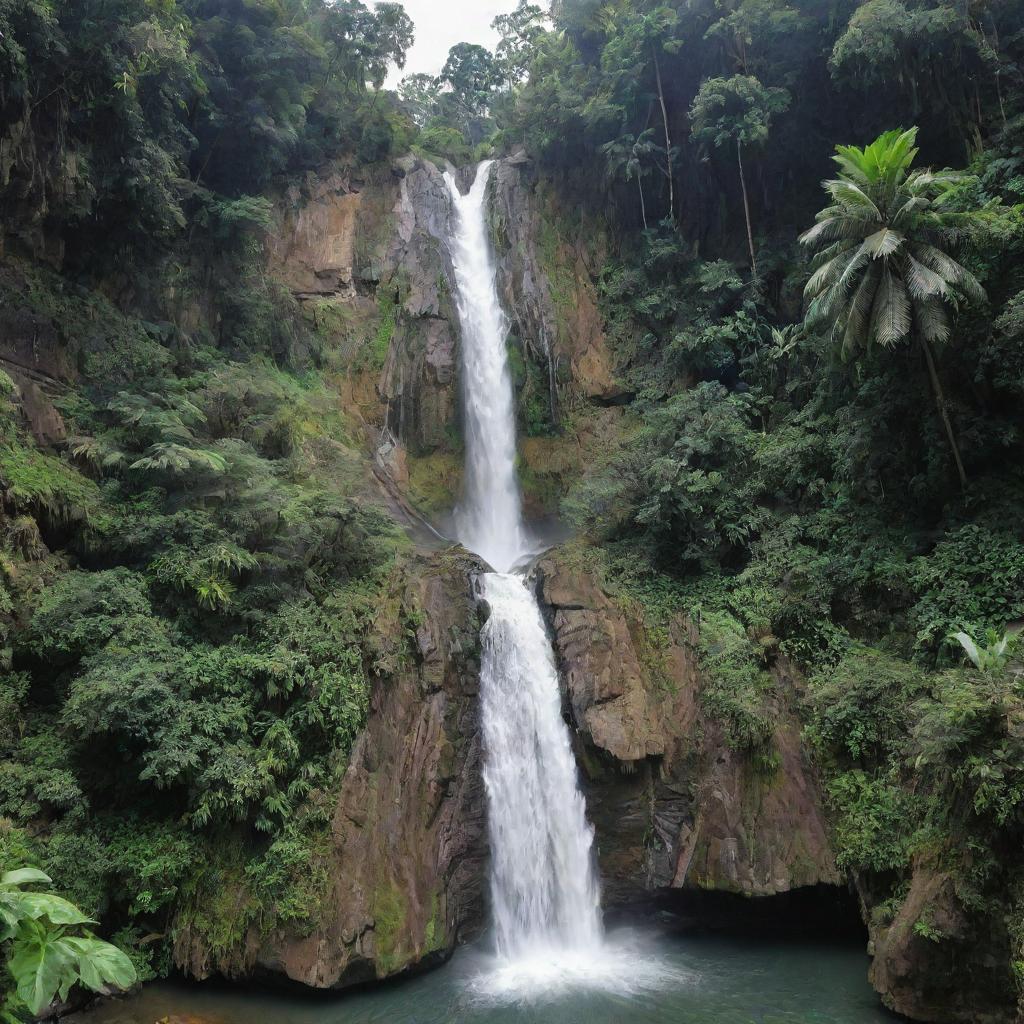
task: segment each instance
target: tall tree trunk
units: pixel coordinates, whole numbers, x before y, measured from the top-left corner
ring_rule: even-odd
[[[642,186],[642,181],[639,173],[637,173],[637,179],[643,226],[645,231],[648,230],[648,225],[646,215],[645,201]]]
[[[670,220],[675,223],[674,187],[673,179],[674,173],[670,133],[659,62],[656,47],[652,42],[652,52],[658,92],[658,97],[662,115],[665,142],[667,174],[669,191]]]
[[[1001,86],[1000,72],[997,68],[995,75],[995,81],[997,94],[1001,115],[1003,129],[1005,130],[1007,126],[1007,119]]]
[[[967,489],[967,477],[960,453],[958,445],[948,414],[944,393],[937,372],[931,347],[923,335],[919,335],[920,344],[923,350],[936,402],[953,456],[962,489]]]
[[[742,159],[742,144],[737,138],[737,155],[744,209],[748,242],[752,273],[752,280],[755,284],[757,280],[757,269],[754,245],[748,196]]]

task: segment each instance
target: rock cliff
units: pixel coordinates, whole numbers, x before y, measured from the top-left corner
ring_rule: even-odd
[[[805,886],[840,883],[814,778],[803,756],[790,679],[781,678],[774,741],[779,766],[771,775],[762,775],[729,748],[718,725],[701,708],[700,693],[703,682],[693,649],[697,637],[693,626],[681,618],[671,625],[667,646],[653,645],[642,624],[619,608],[590,576],[569,564],[556,552],[542,561],[538,568],[540,595],[548,613],[565,687],[569,715],[574,726],[589,810],[595,825],[606,897],[610,903],[635,901],[659,890],[688,887],[766,896]]]
[[[458,420],[456,344],[458,329],[452,298],[452,268],[446,245],[451,207],[449,193],[440,171],[433,164],[410,157],[360,178],[340,168],[330,168],[289,189],[279,202],[277,217],[267,241],[268,271],[306,305],[311,319],[326,330],[330,343],[350,350],[342,353],[350,376],[368,375],[373,379],[371,396],[360,405],[365,420],[377,431],[386,427],[402,445],[416,454],[450,446]]]
[[[916,862],[908,893],[892,921],[871,905],[870,896],[862,881],[859,887],[869,926],[872,960],[869,977],[887,1007],[914,1020],[961,1024],[1015,1024],[1022,1018],[1012,1010],[1019,996],[1005,968],[1012,947],[1004,919],[997,917],[981,922],[971,919],[958,898],[955,879],[939,865],[924,857]],[[923,918],[943,941],[937,942],[914,926]]]
[[[568,230],[555,204],[547,200],[530,161],[522,152],[497,162],[492,177],[492,219],[499,283],[503,301],[526,357],[541,365],[547,375],[552,422],[559,422],[558,393],[561,382],[576,396],[600,402],[613,401],[622,394],[615,380],[593,284],[603,255],[598,231],[590,227]]]
[[[403,606],[415,609],[418,620],[412,657],[398,670],[375,681],[367,722],[353,748],[333,816],[327,865],[327,886],[311,932],[299,935],[285,930],[266,935],[250,929],[242,950],[231,950],[227,959],[214,958],[201,938],[180,927],[175,944],[176,963],[194,976],[205,977],[217,970],[230,976],[258,971],[280,975],[315,988],[339,987],[382,978],[443,960],[457,944],[474,935],[483,923],[487,846],[477,702],[479,613],[472,592],[472,575],[482,567],[475,558],[455,550],[415,559],[407,568]]]

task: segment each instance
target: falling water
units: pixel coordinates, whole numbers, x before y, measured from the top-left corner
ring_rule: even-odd
[[[482,592],[492,611],[483,631],[482,680],[484,742],[486,751],[485,780],[489,803],[492,845],[492,895],[498,953],[511,960],[575,950],[596,952],[601,942],[598,890],[591,865],[592,830],[586,821],[584,800],[578,788],[575,763],[561,709],[559,684],[550,644],[535,598],[519,576],[492,574],[483,577]]]
[[[470,191],[463,197],[452,175],[445,175],[457,215],[452,244],[458,309],[463,341],[461,345],[466,446],[464,498],[455,515],[459,539],[501,573],[509,570],[530,551],[523,523],[515,463],[516,453],[513,393],[506,351],[508,324],[499,302],[486,224],[486,197],[491,161],[480,164]]]
[[[452,246],[461,326],[466,420],[466,489],[456,520],[461,541],[499,571],[482,576],[480,590],[491,611],[482,634],[481,696],[492,860],[491,887],[498,956],[512,975],[591,970],[598,959],[602,944],[599,891],[592,863],[593,831],[587,821],[566,725],[561,717],[560,692],[553,654],[537,602],[522,576],[509,571],[530,554],[530,543],[523,522],[516,472],[513,396],[506,351],[507,324],[498,297],[486,223],[486,195],[491,163],[479,166],[471,190],[463,197],[451,175],[446,176],[457,215]]]

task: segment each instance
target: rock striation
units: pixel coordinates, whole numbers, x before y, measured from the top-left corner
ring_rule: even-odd
[[[314,988],[334,988],[380,979],[444,960],[459,943],[476,934],[483,922],[487,848],[477,697],[479,613],[472,591],[472,575],[483,567],[475,558],[457,550],[416,558],[407,570],[404,604],[419,610],[413,655],[399,670],[378,679],[373,688],[368,719],[353,748],[333,816],[328,859],[328,887],[313,930],[300,936],[283,930],[265,936],[252,928],[241,950],[234,950],[221,962],[186,928],[177,934],[175,955],[178,965],[197,978],[217,971],[234,976],[256,972],[281,976]]]
[[[486,862],[486,829],[477,700],[479,670],[476,654],[480,622],[471,589],[471,575],[480,567],[474,558],[441,554],[430,559],[409,581],[412,603],[422,611],[422,623],[416,631],[414,663],[394,676],[378,682],[373,693],[369,719],[352,752],[332,825],[334,853],[330,895],[321,927],[305,939],[271,941],[260,952],[259,963],[316,988],[334,987],[384,977],[447,957],[457,943],[474,934],[483,922],[483,886]]]
[[[268,271],[312,310],[312,318],[319,323],[337,323],[338,344],[346,335],[352,335],[351,371],[375,373],[376,401],[363,410],[371,426],[389,433],[415,455],[451,446],[453,428],[459,420],[456,348],[458,329],[453,297],[451,259],[446,247],[452,203],[440,170],[428,162],[409,156],[358,179],[342,167],[332,167],[289,189],[279,202],[274,225],[267,237]]]
[[[564,381],[574,393],[597,402],[612,402],[623,394],[616,382],[593,283],[602,252],[593,250],[593,237],[581,231],[567,237],[559,230],[557,210],[545,201],[532,161],[522,151],[498,162],[493,173],[492,215],[500,291],[514,331],[524,347],[526,357],[543,366],[548,374],[552,421],[558,423],[558,384]]]

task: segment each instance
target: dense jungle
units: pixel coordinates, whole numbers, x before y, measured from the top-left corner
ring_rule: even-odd
[[[487,556],[459,524],[475,483],[465,255],[452,245],[475,172],[504,330],[501,371],[511,384],[516,498],[535,544],[521,568],[550,641],[555,695],[578,775],[605,917],[620,913],[727,922],[744,941],[769,919],[855,934],[869,1004],[931,1024],[1008,1024],[1024,1016],[1024,374],[1024,4],[1010,0],[554,0],[550,8],[521,1],[496,19],[497,47],[457,43],[436,75],[403,71],[416,28],[401,4],[355,0],[0,0],[0,960],[0,1019],[14,1024],[80,1010],[94,994],[163,985],[166,979],[345,988],[441,965],[464,943],[486,941],[501,879],[486,703],[496,641],[488,635]],[[711,1000],[693,1021],[852,1021],[839,996],[834,1016],[730,1016]]]

